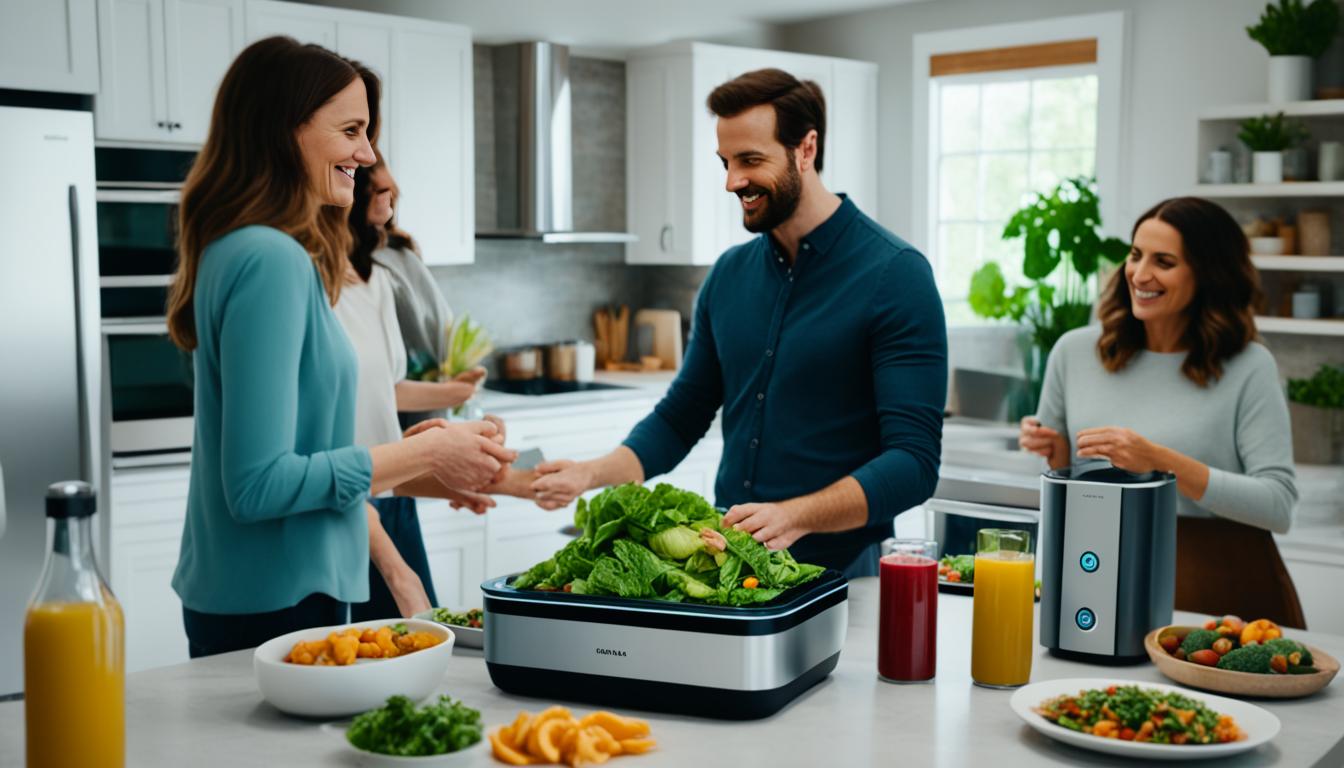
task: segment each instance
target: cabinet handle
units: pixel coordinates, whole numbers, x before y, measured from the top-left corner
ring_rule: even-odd
[[[158,121],[157,126],[163,129],[171,130],[171,127],[169,123],[165,121]]]
[[[660,232],[659,239],[660,251],[666,252],[671,251],[673,239],[673,229],[671,225],[664,225]]]
[[[179,122],[174,122],[170,125],[172,129],[181,130],[183,125]]]

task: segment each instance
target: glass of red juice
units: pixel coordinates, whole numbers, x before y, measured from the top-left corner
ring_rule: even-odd
[[[883,542],[879,570],[880,585],[878,637],[878,673],[882,680],[899,683],[928,681],[935,677],[936,660],[937,574],[937,542],[917,539],[889,539]]]

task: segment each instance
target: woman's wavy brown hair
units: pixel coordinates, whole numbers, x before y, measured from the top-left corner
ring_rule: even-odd
[[[373,252],[383,247],[410,251],[420,256],[418,247],[411,235],[400,228],[396,223],[395,212],[401,191],[393,178],[391,185],[391,198],[394,215],[384,226],[379,227],[368,224],[368,210],[374,196],[372,174],[380,168],[386,169],[386,161],[375,146],[376,162],[371,166],[358,168],[356,172],[354,202],[349,212],[348,219],[350,232],[353,238],[353,246],[349,258],[352,266],[363,281],[367,282],[372,272]]]
[[[296,133],[321,106],[357,79],[363,80],[367,94],[370,120],[366,130],[371,144],[376,141],[378,125],[379,81],[372,71],[319,45],[302,45],[291,38],[279,36],[259,40],[239,54],[224,77],[215,100],[207,139],[184,183],[179,213],[178,266],[168,293],[167,322],[171,339],[184,350],[193,350],[198,344],[194,314],[194,294],[201,257],[206,246],[229,232],[248,225],[269,225],[294,237],[311,254],[333,305],[338,297],[351,240],[346,224],[346,209],[323,205],[307,175]]]
[[[1162,201],[1137,218],[1130,240],[1143,222],[1154,218],[1173,226],[1181,235],[1185,258],[1193,272],[1197,288],[1185,312],[1187,323],[1183,338],[1187,354],[1181,371],[1202,388],[1222,376],[1224,362],[1242,351],[1258,335],[1254,319],[1254,309],[1262,303],[1258,274],[1250,259],[1248,239],[1231,215],[1217,204],[1197,197],[1180,197]],[[1097,351],[1107,372],[1117,372],[1146,347],[1145,325],[1134,316],[1129,285],[1122,267],[1116,270],[1101,298],[1098,310],[1102,328]]]

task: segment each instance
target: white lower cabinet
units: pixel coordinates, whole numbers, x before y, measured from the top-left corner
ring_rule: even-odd
[[[1344,603],[1338,594],[1339,584],[1344,583],[1344,543],[1321,543],[1332,541],[1332,536],[1320,536],[1317,541],[1305,541],[1276,537],[1281,553],[1299,596],[1309,631],[1340,635],[1344,635]],[[1339,531],[1337,527],[1332,531],[1334,540],[1339,539]]]
[[[479,606],[479,584],[486,578],[485,557],[485,519],[468,511],[451,509],[447,501],[436,499],[417,499],[417,509],[430,569],[439,605],[457,610]]]
[[[109,575],[112,589],[123,609],[126,632],[126,667],[128,672],[183,662],[189,658],[180,600],[171,587],[171,580],[179,558],[189,485],[189,466],[175,466],[114,471],[111,482],[110,559]]]

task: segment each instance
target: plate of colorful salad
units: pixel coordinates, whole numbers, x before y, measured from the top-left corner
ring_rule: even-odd
[[[1145,760],[1203,759],[1250,751],[1274,739],[1281,727],[1279,719],[1261,707],[1233,699],[1194,692],[1167,684],[1097,678],[1072,678],[1033,683],[1015,691],[1009,705],[1029,727],[1055,740],[1086,749]]]
[[[415,618],[431,621],[450,627],[454,631],[458,647],[464,647],[482,649],[484,644],[484,615],[481,607],[458,612],[442,607],[415,614]]]

